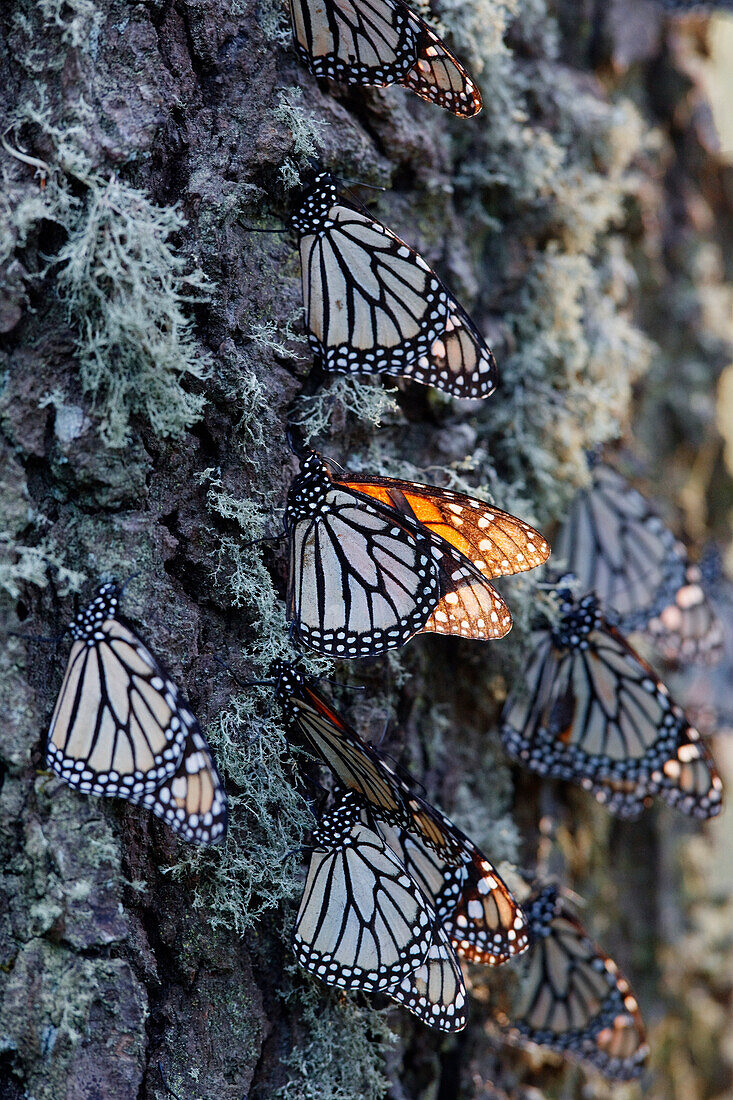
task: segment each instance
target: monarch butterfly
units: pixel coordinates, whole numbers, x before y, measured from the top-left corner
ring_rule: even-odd
[[[468,960],[497,966],[525,950],[528,942],[523,912],[488,859],[446,816],[422,799],[407,779],[403,778],[336,713],[295,668],[279,665],[276,691],[291,731],[318,757],[327,763],[342,788],[356,792],[368,805],[369,823],[397,856],[435,910],[457,953]]]
[[[287,614],[296,635],[313,649],[336,658],[374,655],[404,644],[417,633],[432,632],[485,640],[501,637],[511,628],[511,613],[487,578],[524,571],[547,559],[549,547],[543,538],[526,524],[479,501],[446,490],[383,478],[366,478],[343,474],[313,451],[302,458],[300,474],[292,482],[287,498],[286,523],[290,537],[290,573]]]
[[[312,855],[294,932],[294,950],[299,963],[327,983],[341,988],[383,992],[431,1026],[442,1031],[459,1031],[466,1025],[466,992],[459,962],[431,907],[379,835],[361,820],[362,806],[353,792],[345,792],[313,831],[317,847]]]
[[[704,583],[705,564],[688,563],[683,584],[675,593],[674,600],[649,621],[646,629],[665,661],[674,664],[699,663],[713,666],[723,659],[725,641],[723,624],[716,614],[705,592]]]
[[[567,589],[558,591],[559,619],[555,624],[536,633],[524,683],[511,691],[502,716],[502,739],[507,753],[541,775],[573,780],[592,793],[612,813],[629,818],[638,816],[655,794],[692,817],[707,818],[718,814],[722,807],[722,783],[697,730],[693,728],[648,664],[634,651],[616,627],[605,620],[596,597],[590,594],[577,601]]]
[[[399,0],[291,0],[291,17],[297,52],[315,76],[352,84],[384,86],[401,83],[422,98],[435,103],[460,117],[468,118],[477,114],[482,106],[479,90],[464,69],[427,24]]]
[[[390,230],[371,217],[362,207],[340,195],[335,180],[326,173],[320,174],[289,223],[299,235],[304,303],[311,348],[325,370],[346,373],[381,373],[404,376],[462,398],[485,398],[496,388],[497,375],[494,357],[471,320],[423,259]]]
[[[511,1019],[511,1032],[517,1037],[591,1064],[608,1078],[627,1081],[640,1075],[649,1052],[643,1024],[635,996],[613,961],[590,940],[581,924],[560,897],[556,887],[550,886],[535,894],[525,903],[531,930],[532,945],[526,957],[527,972],[521,984],[520,1002]]]
[[[577,493],[555,542],[555,555],[578,580],[582,594],[594,592],[606,608],[614,612],[621,630],[631,631],[643,626],[672,600],[677,589],[684,583],[685,555],[680,543],[654,512],[646,499],[617,472],[605,464],[594,463],[590,487]]]
[[[118,615],[120,592],[114,583],[101,584],[93,601],[75,617],[68,628],[74,640],[48,734],[46,763],[66,782],[83,793],[123,798],[146,807],[185,839],[199,843],[214,843],[224,836],[227,818],[226,796],[207,745],[196,720],[163,667],[130,625]]]

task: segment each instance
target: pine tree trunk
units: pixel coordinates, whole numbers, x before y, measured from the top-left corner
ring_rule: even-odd
[[[13,633],[0,646],[0,1096],[4,1100],[229,1100],[394,1098],[528,1096],[530,1086],[580,1097],[582,1074],[501,1050],[485,1000],[503,977],[476,972],[472,1023],[460,1039],[444,1041],[402,1015],[336,996],[296,970],[288,945],[311,811],[270,693],[241,687],[233,678],[266,677],[273,658],[294,658],[284,613],[286,552],[277,540],[285,492],[296,467],[284,434],[292,416],[330,458],[389,474],[474,487],[549,533],[584,475],[584,452],[624,433],[635,411],[639,453],[654,473],[671,469],[670,500],[688,472],[690,449],[711,426],[713,381],[729,354],[725,335],[698,309],[700,286],[725,288],[718,244],[731,238],[731,175],[718,164],[689,59],[705,53],[706,20],[671,23],[652,2],[565,0],[550,14],[544,0],[445,0],[441,25],[483,90],[485,109],[476,120],[460,121],[404,92],[321,87],[299,64],[289,43],[287,13],[271,0],[8,0],[0,14],[0,613]],[[588,924],[633,978],[658,1035],[656,1096],[707,1096],[730,1087],[730,1064],[717,1048],[720,1021],[697,1018],[684,975],[663,968],[685,924],[670,839],[689,836],[675,820],[620,828],[571,790],[547,790],[507,768],[495,723],[508,684],[518,673],[533,600],[528,586],[505,587],[517,624],[511,640],[485,647],[443,639],[417,640],[395,657],[338,668],[339,680],[368,685],[363,696],[329,688],[362,731],[377,738],[388,717],[387,749],[416,771],[428,791],[498,862],[535,867],[540,813],[553,820],[560,840],[550,866],[589,899]],[[311,360],[302,326],[299,260],[292,236],[253,232],[283,225],[313,155],[342,177],[389,188],[359,195],[437,268],[492,341],[501,372],[501,390],[485,404],[460,407],[419,387],[333,378],[312,397],[299,397]],[[230,838],[220,851],[194,852],[139,808],[75,794],[45,769],[45,737],[69,642],[52,643],[99,578],[129,580],[123,607],[187,695],[218,757],[231,800]],[[731,500],[729,478],[713,506],[720,515]],[[660,973],[672,988],[673,1005],[661,1001]]]

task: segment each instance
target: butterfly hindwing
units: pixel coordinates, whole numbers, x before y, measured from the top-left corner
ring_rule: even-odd
[[[406,1008],[427,1025],[436,1030],[451,1033],[459,1032],[465,1028],[468,1017],[467,992],[460,964],[450,940],[443,929],[438,926],[426,957],[417,969],[407,975],[395,986],[385,992],[392,1000]]]
[[[496,589],[484,579],[477,577],[471,568],[454,560],[451,553],[444,553],[440,565],[440,575],[441,599],[420,632],[459,636],[475,640],[489,640],[503,638],[512,627],[512,618],[509,609]]]
[[[185,840],[202,844],[215,843],[225,835],[227,824],[227,800],[214,760],[204,738],[196,729],[189,734],[178,768],[174,775],[155,790],[130,800],[145,806]]]
[[[705,592],[702,572],[698,564],[688,563],[685,573],[684,582],[675,594],[673,600],[649,621],[646,629],[664,660],[675,665],[695,664],[716,665],[722,660],[725,650],[725,636],[722,624]]]

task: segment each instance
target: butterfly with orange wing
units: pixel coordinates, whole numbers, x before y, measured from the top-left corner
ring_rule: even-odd
[[[485,641],[502,637],[512,628],[509,610],[490,580],[531,569],[547,560],[551,549],[543,537],[528,524],[479,500],[449,490],[392,479],[345,473],[312,450],[301,460],[301,471],[289,488],[285,522],[290,541],[288,617],[297,638],[319,652],[334,657],[372,656],[404,644],[417,633],[435,632]]]
[[[357,793],[369,807],[366,823],[379,833],[435,910],[458,955],[475,962],[497,965],[522,952],[528,943],[522,910],[488,859],[444,814],[421,797],[410,778],[397,773],[384,757],[358,735],[294,667],[281,664],[276,667],[278,696],[292,735],[329,766],[341,788]]]

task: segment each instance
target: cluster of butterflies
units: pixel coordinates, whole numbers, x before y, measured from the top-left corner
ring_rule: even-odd
[[[521,1003],[506,1025],[510,1036],[544,1045],[589,1062],[613,1078],[638,1075],[648,1051],[635,997],[613,963],[592,943],[560,894],[542,886],[521,905],[477,846],[421,795],[416,780],[402,774],[346,724],[295,667],[278,666],[272,681],[294,739],[332,769],[335,791],[332,805],[320,816],[294,935],[294,949],[302,966],[338,988],[384,993],[439,1031],[459,1031],[467,1021],[467,997],[460,959],[496,966],[530,950]],[[649,626],[665,652],[694,653],[705,661],[719,656],[718,621],[681,548],[641,495],[610,467],[597,463],[588,489],[579,493],[559,534],[555,552],[575,575],[554,580],[548,621],[538,624],[525,672],[506,701],[500,735],[509,754],[539,774],[575,781],[618,816],[636,817],[656,795],[693,817],[710,818],[722,808],[722,782],[700,737],[652,670],[621,633]],[[343,471],[313,451],[306,451],[287,495],[286,520],[290,557],[287,613],[295,640],[331,658],[376,656],[428,631],[478,640],[500,639],[511,627],[511,614],[492,581],[539,566],[549,558],[549,543],[528,524],[479,500],[447,489]],[[213,758],[196,720],[163,666],[119,611],[120,590],[108,582],[69,626],[74,641],[48,736],[47,764],[82,793],[120,797],[147,807],[185,840],[214,844],[225,836],[228,803]]]
[[[338,988],[383,993],[438,1031],[459,1032],[467,1023],[467,992],[460,959],[495,967],[529,951],[529,965],[521,985],[521,1006],[505,1025],[508,1039],[540,1043],[586,1061],[609,1076],[625,1079],[640,1073],[647,1051],[643,1025],[628,983],[586,933],[555,888],[539,889],[520,906],[488,858],[443,813],[423,799],[416,782],[361,739],[294,666],[279,664],[273,684],[293,740],[329,766],[336,782],[332,805],[321,814],[313,834],[314,846],[292,940],[299,963],[324,981]],[[74,642],[48,736],[47,759],[51,768],[80,792],[125,798],[148,808],[183,838],[200,843],[220,842],[226,831],[226,797],[211,754],[192,713],[159,661],[119,611],[119,589],[108,582],[69,626]]]
[[[421,794],[417,783],[359,737],[294,666],[275,667],[273,685],[292,737],[331,769],[334,797],[320,814],[294,933],[294,950],[302,966],[337,988],[382,993],[437,1030],[456,1033],[467,1024],[467,991],[460,960],[496,967],[528,952],[520,1003],[505,1024],[509,1034],[590,1062],[608,1076],[624,1080],[640,1073],[648,1051],[638,1007],[626,979],[592,941],[555,887],[539,886],[519,903],[479,848]],[[698,734],[621,630],[647,629],[669,658],[714,660],[720,655],[721,637],[701,584],[702,576],[640,496],[609,467],[596,465],[590,489],[578,495],[555,549],[574,578],[553,577],[554,609],[537,628],[525,674],[506,702],[501,735],[508,753],[541,775],[576,781],[618,816],[634,817],[657,795],[691,816],[712,817],[722,806],[722,783]],[[478,499],[437,487],[344,471],[314,451],[304,451],[284,509],[289,551],[287,614],[294,640],[329,658],[374,657],[428,632],[484,641],[502,638],[512,626],[511,613],[493,581],[542,566],[551,554],[547,540],[527,523]],[[202,844],[220,843],[226,834],[228,800],[199,724],[160,661],[119,612],[120,589],[107,582],[68,627],[74,641],[48,735],[47,764],[81,793],[119,797],[147,807],[183,839]],[[486,398],[497,387],[497,363],[476,325],[418,253],[342,192],[336,179],[321,172],[289,221],[299,240],[306,322],[312,349],[321,370],[403,376],[458,398]],[[290,0],[297,51],[317,77],[361,85],[401,84],[461,118],[481,110],[481,96],[470,76],[425,22],[399,0]]]

